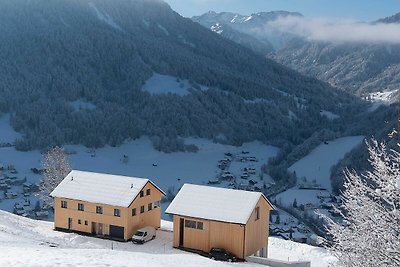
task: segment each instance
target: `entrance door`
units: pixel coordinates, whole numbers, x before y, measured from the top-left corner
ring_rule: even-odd
[[[102,223],[98,223],[98,229],[96,234],[99,235],[103,235],[103,224]]]
[[[179,247],[183,247],[184,243],[184,219],[182,218],[180,218],[180,223],[179,238]]]
[[[72,230],[72,218],[68,218],[68,230]]]
[[[96,224],[97,223],[93,222],[91,224],[92,227],[90,228],[92,229],[91,232],[92,234],[96,234],[97,233],[96,230]]]

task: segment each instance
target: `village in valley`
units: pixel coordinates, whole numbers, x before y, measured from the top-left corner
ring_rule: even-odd
[[[156,152],[145,143],[131,144],[127,147],[92,150],[79,146],[67,147],[66,151],[70,152],[69,157],[74,167],[109,173],[119,173],[113,170],[122,170],[125,175],[134,174],[138,171],[140,177],[151,177],[168,194],[162,202],[162,219],[172,220],[170,216],[164,213],[166,208],[178,192],[182,185],[188,182],[215,187],[244,190],[254,192],[261,192],[270,199],[275,208],[270,215],[270,235],[297,242],[320,246],[323,241],[324,233],[321,227],[321,213],[336,221],[342,223],[339,212],[341,203],[340,197],[333,195],[330,186],[325,182],[330,176],[330,169],[347,151],[361,142],[362,137],[350,137],[332,141],[332,145],[336,146],[341,145],[345,149],[331,153],[329,144],[323,144],[310,153],[309,157],[325,158],[326,166],[314,166],[307,162],[307,157],[292,166],[292,171],[297,171],[298,175],[302,175],[295,187],[277,191],[274,179],[262,171],[263,165],[277,152],[275,148],[264,146],[260,150],[257,144],[237,148],[218,145],[195,139],[189,140],[200,148],[197,153],[183,153],[183,155],[165,154]],[[0,149],[0,158],[3,163],[0,174],[0,208],[14,213],[21,216],[43,220],[53,220],[54,215],[52,205],[44,202],[39,197],[39,188],[43,172],[41,164],[42,156],[39,152],[17,152],[10,143]],[[167,164],[177,161],[182,155],[201,171],[208,167],[208,171],[195,175],[193,169],[178,169],[176,177],[157,176],[157,173],[164,173]],[[108,172],[98,167],[106,159],[118,158]],[[319,168],[314,171],[321,174],[322,180],[311,179],[304,169]],[[146,159],[145,163],[135,158],[134,153],[139,153]],[[137,162],[147,167],[141,169],[137,166]],[[18,159],[18,155],[23,155],[23,163]],[[213,158],[208,157],[212,152]],[[8,152],[9,157],[5,156]]]

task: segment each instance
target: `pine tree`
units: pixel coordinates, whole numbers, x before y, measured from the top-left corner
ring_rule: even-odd
[[[280,224],[280,217],[279,212],[276,217],[275,224]]]
[[[349,170],[345,171],[345,182],[343,196],[343,210],[342,215],[346,222],[346,226],[334,222],[325,217],[328,221],[328,232],[332,238],[333,243],[329,250],[337,257],[339,266],[367,267],[370,266],[390,267],[388,266],[400,266],[400,153],[394,150],[387,152],[386,144],[379,144],[376,140],[372,140],[371,144],[367,144],[370,156],[370,162],[373,170],[368,171],[361,175]]]
[[[44,171],[44,177],[40,185],[40,195],[43,200],[48,203],[51,203],[51,201],[48,201],[50,197],[49,195],[66,176],[71,170],[69,162],[67,156],[62,148],[56,146],[49,150],[45,155],[42,163],[42,167]]]

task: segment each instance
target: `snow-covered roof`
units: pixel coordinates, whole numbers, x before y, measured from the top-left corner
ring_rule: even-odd
[[[265,198],[268,201],[262,193],[213,187],[188,184],[184,184],[172,202],[167,209],[166,213],[196,218],[241,224],[246,224],[258,202],[261,197]]]
[[[140,192],[147,182],[151,182],[155,186],[149,179],[124,176],[106,174],[74,170],[72,170],[54,190],[50,195],[53,197],[65,198],[78,200],[115,206],[128,207]],[[161,191],[164,194],[157,186],[155,187]]]

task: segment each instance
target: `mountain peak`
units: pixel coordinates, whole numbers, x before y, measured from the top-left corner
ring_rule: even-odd
[[[387,17],[382,19],[380,19],[376,22],[381,23],[400,23],[400,12],[392,16]]]

